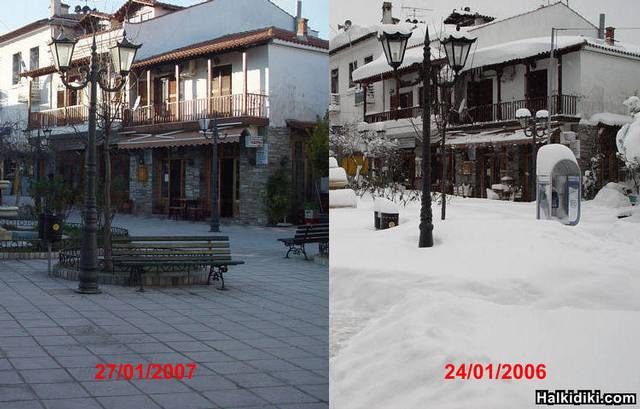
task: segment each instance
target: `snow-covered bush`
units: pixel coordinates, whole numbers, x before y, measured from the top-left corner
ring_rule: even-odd
[[[629,206],[630,202],[626,194],[625,194],[628,189],[623,185],[618,183],[610,182],[598,191],[593,201],[594,204],[605,207],[617,208]]]
[[[632,96],[623,102],[626,105],[633,120],[630,124],[626,124],[621,128],[616,137],[616,143],[618,151],[618,156],[624,163],[629,172],[631,180],[634,185],[635,191],[637,194],[640,187],[640,99],[636,96]]]

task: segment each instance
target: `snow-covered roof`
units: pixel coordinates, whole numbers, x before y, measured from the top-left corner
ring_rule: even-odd
[[[508,62],[527,58],[549,52],[551,47],[551,42],[550,37],[537,37],[503,43],[475,50],[472,49],[468,60],[464,70]],[[557,38],[556,49],[561,49],[586,43],[586,38],[579,36],[561,36]]]
[[[470,55],[464,70],[521,60],[527,58],[549,53],[551,48],[551,41],[550,37],[537,37],[503,43],[471,51]],[[560,50],[581,45],[593,47],[599,49],[632,56],[640,57],[640,46],[618,42],[614,45],[607,44],[604,40],[597,39],[580,36],[557,36],[554,50]]]
[[[494,130],[477,133],[468,133],[464,132],[458,133],[447,133],[446,140],[446,145],[454,147],[468,145],[488,145],[516,143],[518,144],[531,142],[532,138],[525,135],[523,131],[519,129],[510,131],[501,130]]]
[[[631,118],[629,115],[625,115],[606,112],[598,113],[593,115],[587,120],[582,120],[581,123],[592,125],[602,124],[612,126],[622,126],[626,124],[631,122]]]
[[[538,151],[536,165],[537,175],[551,175],[554,168],[558,163],[564,160],[568,160],[578,166],[576,158],[572,150],[567,146],[560,144],[552,144],[541,147]]]
[[[352,76],[353,80],[357,82],[366,79],[386,74],[392,72],[393,68],[388,63],[384,54],[373,61],[353,71]],[[422,64],[424,57],[424,48],[420,46],[416,47],[408,48],[405,53],[403,64],[398,68],[399,70],[410,67],[415,64]],[[432,60],[436,60],[443,57],[440,52],[439,49],[432,46],[431,49]]]
[[[330,51],[343,47],[360,39],[369,35],[377,33],[381,25],[378,24],[364,26],[356,25],[349,26],[349,29],[340,31],[337,35],[330,39]]]

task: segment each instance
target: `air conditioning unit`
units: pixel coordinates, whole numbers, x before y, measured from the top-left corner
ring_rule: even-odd
[[[197,72],[197,60],[190,60],[184,67],[182,72],[180,73],[180,77],[186,79],[194,78]]]

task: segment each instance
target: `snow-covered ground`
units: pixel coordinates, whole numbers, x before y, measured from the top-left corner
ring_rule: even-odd
[[[574,228],[552,221],[535,221],[535,204],[454,198],[447,208],[447,221],[439,221],[439,207],[434,207],[435,248],[418,249],[419,203],[401,209],[400,226],[384,231],[373,230],[373,201],[360,199],[357,209],[331,209],[331,292],[331,409],[533,408],[535,389],[600,389],[606,392],[640,392],[640,211],[625,219],[617,219],[618,210],[584,202],[581,223]],[[547,378],[541,381],[523,380],[444,380],[446,363],[541,363],[547,366]]]

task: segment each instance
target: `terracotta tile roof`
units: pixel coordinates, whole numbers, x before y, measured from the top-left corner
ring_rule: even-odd
[[[46,19],[41,19],[34,22],[28,24],[13,31],[7,33],[0,36],[0,43],[1,43],[32,31],[45,26],[48,25],[49,19],[45,18]]]
[[[307,39],[301,39],[297,37],[295,33],[274,27],[262,29],[241,33],[237,33],[185,47],[137,61],[133,65],[134,70],[158,64],[192,58],[214,53],[219,53],[264,44],[274,39],[328,50],[329,45],[328,41],[313,37],[307,37]],[[50,74],[55,72],[54,66],[49,66],[30,71],[23,72],[20,76],[27,77],[37,77]],[[79,66],[88,64],[88,59],[84,58],[73,62],[72,66]]]
[[[262,44],[274,39],[325,49],[328,49],[328,41],[308,36],[306,40],[298,38],[295,33],[273,27],[246,32],[233,34],[204,42],[192,45],[154,56],[148,58],[134,63],[134,68],[142,68],[147,66],[165,62],[174,61],[215,53],[258,45]]]

